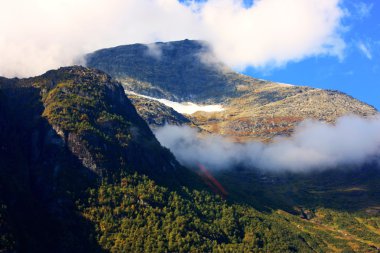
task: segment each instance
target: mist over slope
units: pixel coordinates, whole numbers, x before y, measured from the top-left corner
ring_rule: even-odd
[[[167,125],[154,131],[160,143],[170,149],[181,163],[187,166],[196,167],[200,164],[204,164],[211,170],[229,169],[240,166],[268,171],[279,171],[308,172],[314,170],[322,170],[342,167],[351,168],[369,163],[380,158],[380,116],[369,119],[365,119],[355,116],[346,116],[338,119],[335,125],[310,120],[301,123],[295,130],[291,137],[275,137],[271,143],[251,142],[237,143],[217,135],[200,136],[195,129],[185,126],[180,127]]]

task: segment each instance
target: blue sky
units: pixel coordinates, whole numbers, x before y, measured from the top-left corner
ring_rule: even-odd
[[[250,67],[242,73],[256,77],[280,82],[310,86],[320,88],[340,90],[358,99],[368,103],[380,110],[380,1],[344,1],[342,7],[347,10],[349,14],[343,19],[343,23],[347,30],[341,34],[346,42],[347,46],[344,52],[344,59],[338,59],[337,57],[323,56],[319,56],[306,59],[299,62],[288,63],[284,67],[272,69],[257,69]]]

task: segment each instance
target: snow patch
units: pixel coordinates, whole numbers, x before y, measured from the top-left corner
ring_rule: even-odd
[[[294,86],[296,85],[285,83],[277,83],[278,85],[288,87]]]
[[[144,95],[139,94],[131,91],[124,91],[128,94],[134,95],[145,98],[157,101],[167,106],[172,108],[176,111],[183,114],[192,114],[199,111],[206,112],[219,112],[224,110],[223,106],[218,104],[214,105],[200,105],[190,102],[186,102],[180,103],[172,101],[165,99],[160,99]]]

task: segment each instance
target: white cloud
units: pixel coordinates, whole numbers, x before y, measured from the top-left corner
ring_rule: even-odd
[[[369,45],[364,43],[364,42],[361,41],[357,43],[357,46],[361,53],[370,60],[372,59],[372,53],[371,53]]]
[[[202,19],[205,25],[210,31],[212,35],[209,39],[214,46],[217,55],[231,65],[243,68],[248,65],[259,67],[269,65],[282,65],[290,61],[295,61],[312,55],[329,54],[341,57],[345,44],[339,35],[340,21],[344,14],[339,7],[339,0],[272,0],[256,1],[250,9],[241,8],[239,1],[215,0],[208,3],[202,10]]]
[[[380,118],[366,119],[353,116],[346,116],[338,120],[335,126],[315,121],[306,121],[299,125],[291,138],[279,137],[269,144],[265,144],[258,142],[253,142],[241,144],[233,142],[219,136],[212,135],[204,137],[199,137],[195,129],[189,127],[165,126],[154,133],[163,146],[169,148],[180,162],[187,166],[195,166],[200,163],[211,169],[227,169],[237,165],[242,165],[252,168],[275,171],[286,170],[300,172],[340,167],[362,165],[367,162],[375,161],[380,155]]]
[[[1,0],[0,31],[0,75],[11,76],[27,76],[39,74],[49,69],[72,64],[84,53],[98,49],[122,44],[177,40],[186,38],[208,40],[214,48],[217,56],[231,66],[243,68],[249,65],[258,67],[283,65],[290,61],[296,61],[310,56],[325,54],[341,57],[345,46],[344,40],[340,37],[341,20],[345,14],[339,6],[339,0],[257,0],[251,8],[244,8],[239,0],[210,0],[205,3],[192,3],[186,6],[174,0],[6,0]]]

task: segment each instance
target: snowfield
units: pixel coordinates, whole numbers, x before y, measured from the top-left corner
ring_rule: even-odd
[[[153,100],[157,101],[167,106],[172,108],[176,111],[183,114],[192,114],[199,111],[206,112],[219,112],[224,110],[225,109],[221,105],[215,104],[217,105],[200,105],[190,102],[182,102],[184,103],[175,102],[165,99],[160,99],[144,95],[139,94],[131,91],[124,91],[128,94],[134,95]]]

